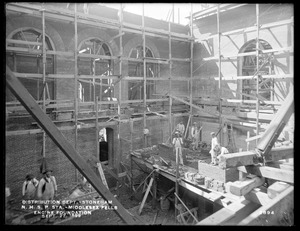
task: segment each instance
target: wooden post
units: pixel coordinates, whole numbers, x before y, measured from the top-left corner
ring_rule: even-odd
[[[132,163],[132,156],[131,154],[133,150],[133,144],[132,146],[133,136],[133,121],[131,117],[129,121],[130,131],[130,155],[129,153],[130,157],[130,169],[131,179],[130,183],[131,193],[132,193],[134,185],[133,184],[133,178]]]
[[[169,34],[168,38],[169,44],[169,131],[170,143],[172,143],[172,98],[170,97],[172,90],[172,60],[172,55],[171,50],[172,52],[171,45],[171,26],[170,21],[169,19],[168,26],[168,30]]]
[[[45,103],[46,93],[45,87],[46,81],[46,49],[45,32],[45,12],[43,8],[42,13],[42,39],[43,45],[42,43],[43,61],[43,110],[45,114],[46,112],[46,107]],[[46,147],[46,134],[44,130],[43,132],[43,144],[42,153],[43,157],[45,157]]]
[[[219,67],[218,71],[219,83],[219,125],[221,129],[222,127],[222,83],[221,66],[222,61],[221,58],[221,44],[220,46],[221,40],[220,23],[220,6],[218,3],[217,8],[217,24],[218,42],[218,59]],[[221,131],[220,134],[220,141],[221,147],[223,144],[223,136]]]
[[[99,99],[98,95],[95,100],[95,104],[96,118],[96,124],[95,122],[96,128],[96,156],[97,160],[99,160],[100,163],[100,154],[99,149],[100,151],[99,144],[99,135],[98,120],[98,97]]]
[[[189,117],[186,127],[185,133],[184,136],[186,138],[188,133],[190,121],[191,121],[192,114],[190,114]]]
[[[194,45],[192,40],[190,43],[190,75],[190,83],[189,87],[190,95],[190,104],[194,103],[193,102],[193,49]],[[193,20],[192,16],[193,12],[193,6],[191,2],[190,22],[190,33],[192,38],[193,36]],[[192,110],[193,110],[192,106],[190,106],[190,116],[192,115]],[[190,121],[190,117],[189,118]],[[187,134],[186,132],[185,134]]]
[[[118,126],[118,141],[117,166],[117,174],[119,177],[120,165],[122,155],[121,146],[120,134],[121,130],[120,126],[121,126],[120,120],[121,118],[120,116],[121,112],[121,107],[122,89],[121,81],[119,81],[119,86],[118,91],[119,89],[118,95],[119,93],[118,102],[118,121],[119,119]],[[119,70],[120,78],[122,78],[122,59],[123,53],[122,34],[122,25],[123,17],[122,4],[120,4],[119,16],[119,20],[120,26],[119,34],[121,34],[120,39],[120,54],[119,59],[120,61],[119,66]]]
[[[143,85],[144,89],[143,94],[143,103],[144,107],[143,120],[143,127],[145,130],[146,126],[146,110],[147,104],[146,106],[147,88],[146,71],[146,44],[145,27],[145,23],[144,8],[144,4],[141,6],[143,7],[142,12],[142,28],[143,35],[142,33],[143,39]],[[147,139],[147,135],[144,135],[144,147],[146,147]]]
[[[256,47],[256,67],[257,71],[256,76],[256,86],[257,84],[256,92],[257,96],[256,109],[256,135],[259,135],[259,108],[260,104],[258,96],[259,96],[259,77],[258,79],[259,72],[258,74],[259,68],[259,26],[259,4],[256,4],[256,22],[257,30]],[[256,145],[258,142],[258,140],[256,140]]]
[[[157,176],[156,172],[153,172],[152,176],[153,180],[152,191],[153,195],[152,200],[152,204],[155,208],[156,207],[157,193],[157,185],[156,176]]]
[[[141,213],[147,198],[147,197],[149,193],[153,182],[153,178],[151,178],[145,194],[144,196],[140,207],[138,212],[139,216]]]
[[[78,68],[77,64],[78,52],[78,44],[77,19],[77,3],[75,3],[74,12],[74,25],[75,29],[74,38],[75,43],[74,52],[74,89],[74,101],[75,111],[74,115],[75,123],[75,150],[77,151],[78,130],[78,120],[77,122],[78,114]],[[78,173],[76,167],[75,170],[76,182],[78,179]]]
[[[250,143],[251,142],[247,141],[247,149],[245,150],[249,151],[249,147]],[[250,137],[250,131],[247,131],[247,139],[251,138]]]

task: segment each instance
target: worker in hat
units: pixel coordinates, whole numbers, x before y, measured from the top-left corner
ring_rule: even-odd
[[[193,150],[198,150],[200,139],[200,134],[202,129],[202,125],[201,128],[199,124],[197,125],[196,125],[194,138],[193,143]]]
[[[183,164],[182,151],[182,147],[181,147],[183,143],[181,136],[180,138],[180,133],[177,129],[175,132],[175,137],[173,139],[172,144],[173,144],[175,148],[176,158],[176,163],[179,163],[179,161],[182,166]]]
[[[211,132],[211,138],[212,136],[211,143],[211,149],[209,153],[211,154],[211,164],[213,165],[217,165],[217,155],[219,150],[218,149],[219,145],[217,137],[215,133],[216,132]]]
[[[176,128],[180,133],[181,136],[183,136],[185,131],[185,126],[182,120],[179,124],[177,124]]]
[[[52,174],[52,170],[51,169],[47,169],[43,171],[44,176],[40,181],[38,187],[37,195],[39,199],[46,200],[53,200],[53,199],[56,194],[57,190],[57,186],[55,177],[50,174]]]
[[[39,183],[39,182],[32,174],[28,174],[25,178],[25,180],[23,184],[22,191],[22,195],[24,198],[25,199],[34,199],[34,198],[36,194],[36,189]]]
[[[198,123],[194,122],[191,128],[190,132],[190,136],[192,140],[193,142],[196,134],[197,124]]]

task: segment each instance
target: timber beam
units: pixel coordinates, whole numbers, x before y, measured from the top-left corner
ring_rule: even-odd
[[[223,168],[221,169],[232,168],[242,166],[254,165],[259,163],[256,152],[253,150],[251,151],[246,151],[244,152],[227,154],[220,157],[219,167]],[[266,162],[273,161],[281,160],[282,159],[293,158],[294,154],[294,148],[292,145],[285,147],[279,147],[271,149],[270,154],[269,152],[268,158],[271,158],[265,160]]]
[[[290,183],[294,183],[294,172],[289,170],[280,169],[272,167],[264,166],[241,166],[237,168],[239,169],[238,170],[248,174],[252,174],[258,176],[276,180],[285,182]]]
[[[274,226],[279,225],[292,226],[294,222],[294,188],[295,187],[291,186],[285,190],[273,199],[266,205],[262,206],[240,222],[238,225],[245,225]]]
[[[136,223],[133,218],[129,213],[122,205],[104,185],[96,174],[86,162],[78,153],[75,149],[66,139],[51,120],[42,110],[19,80],[15,77],[7,65],[6,67],[6,81],[7,85],[12,92],[15,96],[44,130],[47,134],[66,156],[74,165],[78,169],[82,175],[88,179],[88,180],[101,196],[115,206],[117,206],[116,213],[122,220],[128,224],[134,224]]]
[[[251,202],[247,200],[245,200],[241,202],[236,202],[229,205],[225,208],[223,208],[218,211],[214,213],[210,216],[196,224],[199,225],[223,225],[236,224],[248,215],[258,209],[260,205]]]

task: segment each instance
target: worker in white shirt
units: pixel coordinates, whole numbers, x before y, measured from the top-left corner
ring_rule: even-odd
[[[190,136],[193,142],[194,142],[194,140],[196,133],[197,126],[196,122],[194,122],[191,128],[190,132]]]
[[[145,127],[143,133],[144,133],[144,137],[145,147],[147,147],[151,146],[151,141],[150,132],[148,127]]]
[[[218,156],[217,157],[218,161],[220,161],[222,156],[226,155],[224,154],[229,154],[229,152],[227,148],[223,147],[221,147],[218,152]]]
[[[176,129],[179,131],[181,136],[183,136],[185,131],[185,124],[184,126],[183,121],[182,121],[178,124],[177,125]]]
[[[219,145],[218,140],[216,136],[215,132],[211,132],[211,138],[212,136],[211,145],[211,149],[209,153],[211,154],[211,164],[216,165],[217,163],[217,152],[219,147],[217,146]]]
[[[25,180],[23,184],[22,191],[22,195],[24,198],[25,199],[34,199],[34,198],[36,194],[36,190],[39,183],[39,182],[32,174],[28,174],[25,179]]]
[[[57,190],[57,186],[55,177],[51,175],[52,171],[53,170],[47,169],[43,172],[44,176],[40,181],[38,187],[37,195],[39,199],[46,200],[53,200],[56,194]]]
[[[193,150],[198,150],[198,148],[200,140],[200,133],[202,129],[203,128],[199,126],[201,125],[197,125],[195,130],[195,134],[193,142]]]
[[[176,158],[176,163],[181,163],[179,164],[183,165],[182,150],[182,146],[183,142],[181,136],[180,138],[180,133],[179,131],[175,131],[175,137],[174,137],[172,142],[175,148]]]

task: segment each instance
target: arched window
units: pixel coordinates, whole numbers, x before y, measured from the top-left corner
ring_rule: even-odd
[[[95,101],[94,97],[99,96],[100,100],[109,100],[113,95],[112,79],[95,80],[96,82],[94,87],[92,79],[81,79],[80,82],[81,91],[79,95],[81,95],[81,101]],[[113,69],[112,60],[108,59],[92,58],[79,56],[78,61],[78,71],[79,75],[103,75],[107,76],[112,75]],[[82,42],[79,47],[79,53],[97,55],[111,56],[111,52],[108,45],[97,38],[91,38]]]
[[[25,44],[12,43],[8,43],[7,47],[12,47],[19,48],[14,51],[10,50],[6,52],[6,62],[7,64],[13,72],[24,73],[36,73],[43,74],[43,58],[42,54],[35,54],[28,52],[31,50],[42,50],[42,46]],[[42,100],[43,90],[45,90],[47,99],[55,99],[54,89],[55,91],[55,83],[54,79],[46,78],[46,84],[43,89],[43,82],[41,78],[30,78],[30,75],[29,78],[19,78],[25,87],[33,97],[33,98],[37,100]],[[31,42],[42,42],[42,33],[36,29],[28,28],[26,29],[21,29],[14,33],[9,39]],[[46,55],[46,74],[54,74],[54,55]],[[49,38],[46,35],[45,40],[46,50],[53,50],[53,45]],[[8,89],[6,92],[6,101],[16,101],[16,100],[12,93]],[[23,50],[22,48],[27,48]]]
[[[257,59],[256,55],[251,55],[247,56],[240,57],[240,69],[238,74],[244,76],[253,76],[257,71]],[[272,54],[264,54],[260,53],[259,58],[259,73],[258,71],[259,76],[266,75],[271,75],[273,72]],[[273,84],[274,84],[272,79],[267,79],[259,78],[259,94],[263,97],[268,100],[273,100]],[[242,93],[243,93],[255,96],[257,87],[256,79],[255,78],[251,79],[241,80]],[[255,52],[256,50],[256,40],[251,40],[241,49],[240,53]],[[267,50],[272,49],[269,43],[261,39],[259,41],[259,50]],[[249,100],[247,99],[254,100],[251,98],[246,95],[242,95],[242,99]]]
[[[129,100],[142,99],[143,99],[144,90],[143,81],[130,81],[128,84],[128,90]],[[137,61],[129,61],[128,64],[128,72],[129,76],[134,77],[143,77],[144,75],[144,69],[143,62]],[[152,63],[146,63],[146,77],[153,77],[158,76],[158,64]],[[143,52],[143,46],[136,46],[138,47],[132,49],[130,53],[130,58],[134,58],[141,59],[144,57]],[[149,99],[153,93],[154,91],[154,81],[149,81],[148,79],[147,84],[147,92],[146,90],[147,95],[146,98]],[[144,56],[147,57],[154,58],[152,51],[148,48],[146,46],[145,51],[146,55]]]

